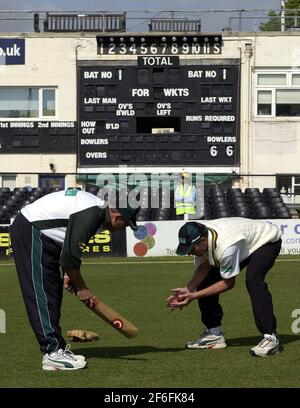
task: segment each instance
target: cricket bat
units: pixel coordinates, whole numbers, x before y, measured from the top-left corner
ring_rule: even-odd
[[[109,324],[119,332],[128,338],[133,338],[138,334],[138,330],[136,326],[135,326],[120,314],[107,305],[102,301],[95,296],[94,297],[94,306],[92,309],[89,305],[89,300],[83,302],[87,307]]]

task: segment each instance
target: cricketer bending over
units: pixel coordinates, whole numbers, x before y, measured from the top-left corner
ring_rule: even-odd
[[[258,345],[250,349],[250,354],[254,356],[266,356],[279,353],[279,341],[276,335],[276,319],[273,312],[272,297],[264,280],[267,273],[272,267],[280,251],[282,233],[278,227],[268,222],[243,218],[226,218],[208,221],[188,222],[179,229],[179,244],[176,251],[177,255],[194,255],[196,268],[192,278],[185,287],[172,289],[173,293],[167,300],[167,305],[172,309],[181,308],[188,305],[192,300],[198,300],[202,321],[206,328],[199,338],[186,344],[188,349],[219,349],[227,346],[221,330],[221,322],[223,315],[222,307],[219,303],[219,294],[234,288],[235,278],[246,265],[246,285],[251,300],[254,317],[257,328],[264,337]]]
[[[60,319],[63,290],[63,284],[66,289],[74,288],[77,296],[81,301],[88,302],[93,307],[93,294],[87,286],[80,272],[82,250],[98,229],[103,230],[117,231],[129,226],[136,231],[136,216],[139,209],[130,208],[129,204],[126,208],[110,208],[99,198],[87,192],[76,189],[69,189],[49,194],[24,207],[14,221],[11,227],[11,235],[13,251],[18,275],[22,293],[30,323],[39,343],[42,354],[42,369],[47,370],[77,370],[85,367],[86,363],[84,356],[73,354],[68,348],[61,332]],[[60,268],[67,277],[63,280]]]

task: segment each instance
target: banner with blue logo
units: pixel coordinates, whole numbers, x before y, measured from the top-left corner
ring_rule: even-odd
[[[18,65],[25,64],[25,39],[5,39],[1,38],[0,41],[0,65]]]

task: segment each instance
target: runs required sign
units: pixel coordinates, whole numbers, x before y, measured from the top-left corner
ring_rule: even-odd
[[[142,56],[138,55],[135,61],[110,61],[104,65],[89,66],[86,60],[83,66],[78,67],[79,87],[79,166],[132,165],[179,165],[231,166],[239,164],[239,60],[230,60],[231,64],[206,60],[206,64],[193,64],[183,61],[180,56],[150,55]]]

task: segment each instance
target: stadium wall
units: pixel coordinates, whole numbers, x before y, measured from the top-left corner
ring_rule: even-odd
[[[278,175],[290,174],[295,175],[300,174],[299,156],[300,152],[299,127],[299,111],[295,107],[300,89],[300,63],[298,52],[299,32],[271,33],[223,33],[222,34],[222,49],[220,53],[200,55],[180,54],[180,64],[193,64],[197,70],[203,63],[214,66],[239,60],[240,69],[239,84],[239,110],[237,116],[239,135],[238,151],[236,162],[229,164],[226,160],[215,165],[213,156],[206,165],[192,165],[187,161],[179,165],[169,162],[149,166],[153,171],[178,172],[187,169],[197,172],[230,174],[234,172],[242,176],[235,186],[244,187],[275,187]],[[55,117],[21,118],[0,117],[0,175],[16,175],[15,186],[22,187],[25,180],[21,174],[26,172],[31,179],[32,186],[36,187],[39,182],[39,176],[53,173],[48,166],[54,162],[56,173],[66,177],[65,186],[76,185],[75,173],[87,174],[105,172],[117,173],[121,166],[127,166],[126,161],[113,165],[102,164],[101,157],[90,165],[80,164],[80,132],[78,128],[80,100],[77,70],[83,67],[104,67],[123,64],[130,67],[137,63],[138,55],[120,54],[111,55],[99,53],[96,35],[89,33],[17,33],[0,35],[0,40],[24,40],[24,63],[5,63],[1,65],[0,88],[15,87],[31,87],[56,89]],[[292,91],[291,110],[287,115],[276,111],[277,107],[276,96],[278,91]],[[6,133],[9,122],[22,122],[33,123],[33,128],[17,129],[16,136]],[[147,42],[150,33],[122,33],[114,35],[115,39],[144,36]],[[263,98],[263,105],[270,105],[270,112],[266,114],[258,113],[259,98]],[[228,142],[211,142],[203,155],[209,155],[209,149],[215,145],[221,149]],[[272,83],[271,79],[272,75],[286,77],[285,82]],[[66,123],[52,134],[49,130],[57,122]],[[128,166],[130,171],[138,172],[141,166],[137,164]],[[262,85],[257,82],[262,75],[270,75]],[[178,38],[183,37],[185,33],[170,33]],[[125,150],[129,147],[124,144],[120,148]],[[283,100],[282,105],[288,105],[287,101]],[[102,147],[101,152],[106,150]]]
[[[175,252],[178,244],[178,231],[185,221],[151,221],[143,223],[139,222],[140,229],[135,233],[127,227],[126,231],[120,231],[112,235],[107,231],[97,233],[89,242],[83,253],[83,257],[96,256],[119,256],[136,257],[171,256],[176,256]],[[281,255],[300,255],[300,224],[299,220],[293,219],[272,219],[267,221],[280,227],[283,232]],[[12,256],[12,252],[8,225],[2,225],[0,228],[0,259],[7,259]]]
[[[178,245],[178,231],[185,221],[150,221],[152,222],[138,223],[140,227],[138,231],[134,232],[127,228],[126,234],[127,240],[127,257],[170,256],[176,256],[176,249]],[[278,226],[283,231],[281,255],[300,255],[300,224],[299,220],[285,219],[272,219],[267,221]]]

